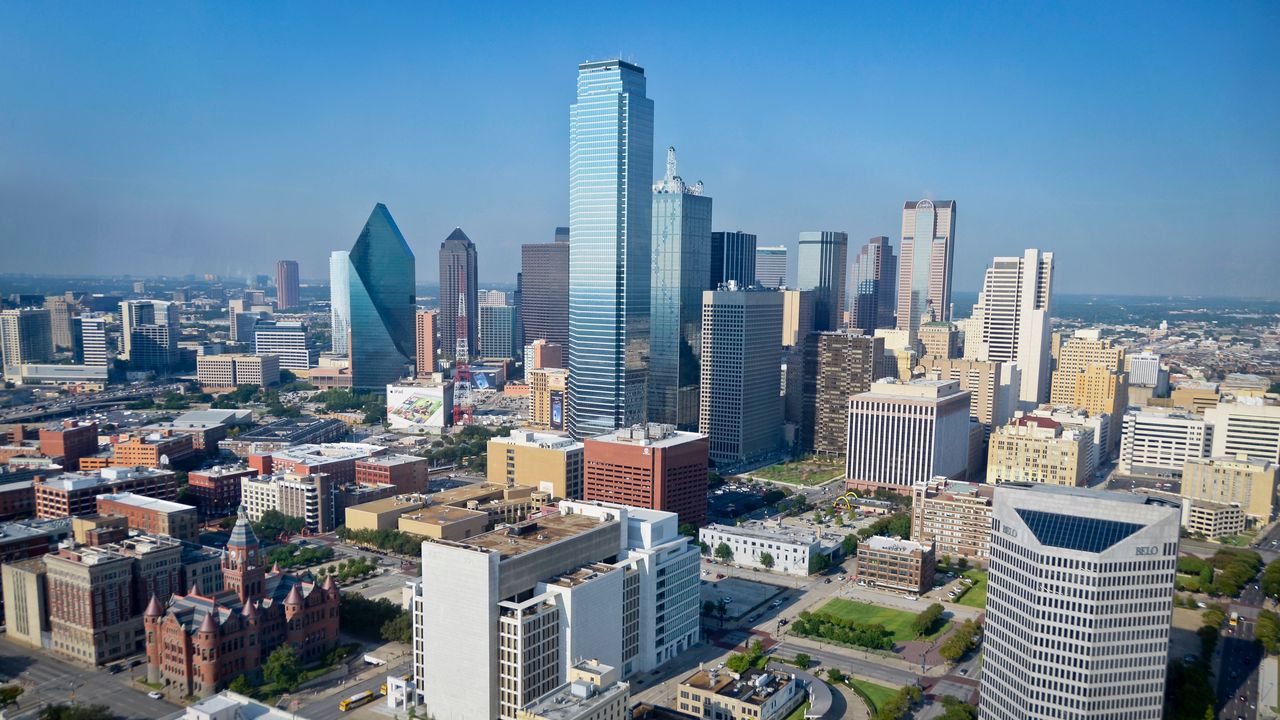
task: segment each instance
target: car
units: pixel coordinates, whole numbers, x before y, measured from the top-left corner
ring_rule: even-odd
[[[824,579],[824,584],[829,584],[833,581],[829,577]]]
[[[968,672],[968,668],[961,668],[959,672],[960,672],[961,675],[967,676]]]
[[[158,700],[164,698],[161,692],[154,690],[147,693],[147,695],[149,698]]]
[[[727,576],[726,575],[722,573],[718,573],[715,575],[715,579],[720,580],[718,579],[723,579]]]
[[[128,665],[130,668],[138,666],[146,662],[146,660],[142,658],[135,658]]]
[[[121,672],[125,669],[122,665],[118,664],[114,664],[108,667],[110,674],[117,674]]]
[[[725,603],[732,603],[733,601],[733,597],[731,596],[726,596],[724,599]]]

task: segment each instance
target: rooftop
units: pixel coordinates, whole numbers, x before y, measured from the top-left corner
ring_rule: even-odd
[[[918,398],[928,400],[943,399],[968,392],[961,389],[958,381],[919,378],[904,382],[886,378],[873,382],[869,391],[855,396],[859,398],[881,398],[897,400]]]
[[[572,514],[552,514],[540,517],[535,520],[506,526],[499,529],[470,538],[460,544],[479,550],[495,552],[506,559],[542,548],[564,539],[585,533],[606,523],[590,516],[576,513]]]
[[[123,493],[98,495],[98,501],[105,500],[154,511],[167,513],[188,511],[195,512],[195,506],[159,499],[152,498],[128,492]]]
[[[26,520],[0,523],[0,543],[43,536],[66,534],[70,533],[71,523],[71,517],[48,520]]]
[[[549,720],[570,720],[588,716],[598,708],[617,701],[618,697],[627,695],[629,691],[629,683],[619,682],[602,688],[581,679],[560,686],[522,709],[522,715],[526,713]]]
[[[245,424],[251,421],[252,411],[247,409],[233,410],[225,410],[211,409],[186,412],[174,419],[174,423],[193,424],[221,424],[232,425]]]
[[[256,470],[244,464],[236,464],[234,465],[220,465],[196,471],[191,471],[191,474],[197,474],[212,478],[248,472],[258,474]]]
[[[64,491],[84,490],[130,479],[138,479],[151,477],[174,476],[170,471],[142,467],[130,468],[110,467],[94,472],[83,472],[65,473],[55,478],[44,480],[43,485]]]
[[[368,465],[375,465],[385,467],[391,467],[409,464],[424,463],[430,462],[425,458],[411,455],[395,454],[384,454],[360,459],[359,462]]]
[[[489,517],[485,512],[447,505],[430,505],[410,510],[401,516],[402,519],[437,525],[441,525],[479,517]]]
[[[471,500],[480,500],[503,495],[505,487],[501,485],[486,482],[467,485],[438,492],[429,496],[430,501],[435,504],[447,504],[452,505],[463,504]]]
[[[568,451],[582,449],[583,444],[574,440],[566,434],[542,432],[536,432],[528,430],[516,429],[511,431],[509,436],[492,438],[491,442],[503,444],[535,447]]]
[[[234,439],[241,442],[273,441],[280,442],[290,442],[297,436],[331,429],[335,430],[342,429],[345,435],[346,426],[341,420],[304,417],[298,418],[285,418],[243,433]]]
[[[787,542],[808,545],[818,542],[817,533],[787,526],[768,525],[758,521],[751,521],[739,526],[731,526],[716,524],[707,525],[706,529],[733,535],[748,537],[776,542]]]
[[[671,447],[698,440],[706,439],[706,435],[676,430],[674,425],[653,423],[635,425],[625,428],[621,428],[610,433],[591,438],[592,441],[631,445],[639,445],[657,448]]]
[[[386,498],[348,507],[348,511],[368,512],[377,514],[397,510],[409,511],[423,506],[426,501],[425,496],[415,495],[401,495],[393,497]]]
[[[789,675],[783,673],[750,669],[740,675],[724,670],[712,670],[698,671],[683,680],[681,684],[753,705],[763,705],[771,695],[793,681]]]
[[[381,446],[359,443],[326,443],[324,444],[308,444],[298,445],[280,450],[272,454],[274,459],[309,465],[316,465],[347,460],[363,460],[383,451]]]
[[[881,536],[876,535],[868,538],[859,544],[859,548],[866,547],[878,551],[905,553],[928,552],[929,546],[913,541],[900,539],[895,537]]]

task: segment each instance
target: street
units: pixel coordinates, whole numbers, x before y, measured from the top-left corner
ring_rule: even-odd
[[[46,653],[14,644],[5,639],[0,639],[0,682],[16,682],[25,689],[15,708],[8,709],[5,714],[8,719],[34,717],[44,705],[74,702],[105,705],[126,720],[140,720],[166,716],[181,708],[166,701],[151,699],[147,695],[149,688],[133,681],[133,677],[143,675],[146,665],[113,675],[104,669],[90,669],[59,660]]]
[[[412,672],[412,660],[406,660],[396,665],[389,664],[370,668],[361,672],[373,674],[366,679],[356,682],[349,681],[335,692],[326,689],[319,692],[329,693],[301,705],[296,712],[309,720],[336,720],[340,717],[346,717],[369,711],[376,706],[385,702],[385,697],[378,694],[381,685],[388,675],[398,675]],[[343,713],[339,708],[339,702],[345,698],[366,690],[373,692],[376,696],[373,701],[350,713]]]
[[[1218,717],[1222,720],[1251,719],[1256,717],[1256,706],[1258,695],[1258,674],[1261,652],[1259,645],[1253,641],[1254,621],[1242,617],[1238,626],[1222,636],[1221,665],[1219,672],[1217,692],[1219,711]]]

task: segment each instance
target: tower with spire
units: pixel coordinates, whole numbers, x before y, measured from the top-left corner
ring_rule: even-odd
[[[222,563],[225,590],[236,592],[242,603],[247,603],[250,598],[262,595],[266,573],[261,566],[261,555],[260,544],[254,533],[242,506],[228,541]]]

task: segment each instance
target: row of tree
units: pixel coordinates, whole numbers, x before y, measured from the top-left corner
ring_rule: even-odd
[[[946,661],[955,662],[962,658],[976,647],[981,631],[980,626],[973,619],[965,619],[943,642],[939,648],[939,653]]]
[[[271,548],[267,553],[268,562],[279,565],[283,568],[291,568],[306,567],[328,561],[334,556],[332,548],[321,546],[287,544]]]
[[[340,626],[344,632],[365,639],[375,641],[379,640],[409,643],[412,639],[412,626],[410,614],[394,603],[384,598],[370,600],[354,593],[343,593],[339,610]]]
[[[894,646],[893,634],[880,624],[869,624],[850,619],[837,617],[828,613],[813,613],[803,610],[791,624],[791,632],[799,636],[820,638],[826,640],[852,646],[881,650],[891,650]]]
[[[391,529],[371,530],[365,529],[353,530],[343,526],[337,529],[336,534],[342,540],[358,546],[371,547],[401,555],[415,556],[420,554],[423,540],[421,537]]]

